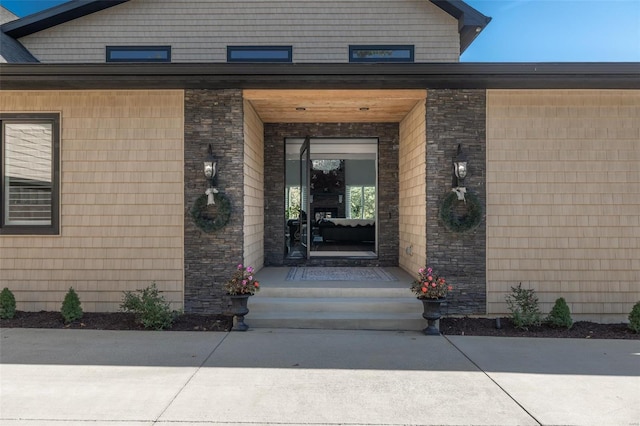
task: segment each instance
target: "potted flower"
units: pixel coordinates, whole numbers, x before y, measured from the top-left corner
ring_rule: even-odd
[[[250,266],[246,266],[239,264],[232,277],[224,284],[224,288],[229,296],[231,301],[232,312],[236,319],[234,329],[240,331],[245,331],[249,328],[244,322],[244,317],[249,311],[247,307],[248,298],[260,290],[260,285],[254,276],[254,269]]]
[[[427,320],[428,326],[422,331],[428,335],[440,335],[439,329],[435,326],[435,322],[441,317],[440,308],[441,303],[446,300],[447,293],[452,290],[452,286],[448,285],[443,277],[438,276],[431,267],[427,268],[420,268],[418,271],[419,277],[412,284],[410,288],[411,290],[423,304],[424,312],[422,316]]]

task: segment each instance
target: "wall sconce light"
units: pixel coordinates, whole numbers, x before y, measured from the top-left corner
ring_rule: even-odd
[[[212,149],[212,145],[210,143],[208,149],[208,154],[207,158],[204,162],[204,172],[205,176],[209,181],[210,185],[213,186],[213,181],[215,177],[217,170],[217,162],[213,155]]]
[[[453,158],[453,174],[452,187],[463,187],[464,183],[464,180],[467,175],[468,170],[467,167],[468,161],[467,157],[463,152],[460,144],[458,144],[457,153],[455,158]]]
[[[209,144],[208,149],[208,155],[204,163],[204,174],[209,182],[209,188],[204,192],[207,196],[207,205],[215,204],[215,195],[219,192],[214,186],[214,179],[216,175],[217,169],[217,162],[213,155],[212,146],[213,145]]]

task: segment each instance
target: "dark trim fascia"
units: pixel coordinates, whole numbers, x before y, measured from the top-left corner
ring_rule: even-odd
[[[458,30],[460,37],[460,54],[462,54],[489,23],[493,18],[486,16],[463,1],[459,0],[429,0],[435,5],[453,17],[458,20]]]
[[[283,89],[391,89],[467,88],[488,89],[640,89],[640,63],[474,63],[386,64],[289,64],[267,63],[261,65],[237,63],[171,63],[143,64],[98,63],[94,64],[0,64],[0,90],[129,89],[208,89],[238,88]]]
[[[67,22],[129,1],[130,0],[77,0],[67,2],[55,7],[47,9],[20,19],[3,24],[0,28],[4,32],[15,38],[23,37]]]
[[[39,62],[19,41],[8,35],[0,31],[0,57],[3,57],[7,63],[37,63]]]

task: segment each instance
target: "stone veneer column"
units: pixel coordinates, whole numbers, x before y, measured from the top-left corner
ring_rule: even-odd
[[[226,310],[227,306],[222,285],[227,281],[243,258],[243,182],[244,178],[243,159],[244,139],[242,90],[185,90],[184,182],[185,218],[184,228],[185,266],[185,311],[200,313],[220,313]],[[231,219],[223,229],[212,233],[206,233],[199,229],[191,219],[190,212],[194,202],[208,187],[203,171],[203,162],[206,158],[209,143],[218,162],[216,181],[216,187],[230,199],[232,208]]]
[[[429,90],[427,98],[426,120],[427,124],[427,177],[427,265],[433,267],[436,272],[447,279],[454,289],[449,298],[448,314],[486,314],[486,111],[486,90]],[[456,154],[458,144],[462,144],[463,150],[468,157],[469,167],[465,185],[468,191],[475,193],[481,201],[483,208],[483,219],[479,227],[467,233],[456,233],[448,230],[439,218],[439,208],[443,199],[451,190],[452,159]]]
[[[378,259],[331,259],[315,258],[305,263],[317,265],[325,265],[398,266],[398,202],[399,198],[398,169],[399,127],[398,123],[276,123],[264,125],[265,133],[265,265],[280,265],[287,264],[285,250],[285,221],[284,217],[285,203],[285,138],[290,137],[374,137],[379,138],[378,155],[379,159],[378,170]]]

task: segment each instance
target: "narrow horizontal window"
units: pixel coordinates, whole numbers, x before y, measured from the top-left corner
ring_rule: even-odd
[[[384,45],[374,46],[353,46],[349,46],[349,58],[350,62],[414,62],[414,46],[410,45],[400,46],[388,46]]]
[[[227,62],[292,62],[292,46],[227,46]]]
[[[59,114],[0,114],[1,138],[0,165],[1,176],[0,234],[58,234],[59,140]]]
[[[106,62],[171,62],[171,46],[106,46]]]

